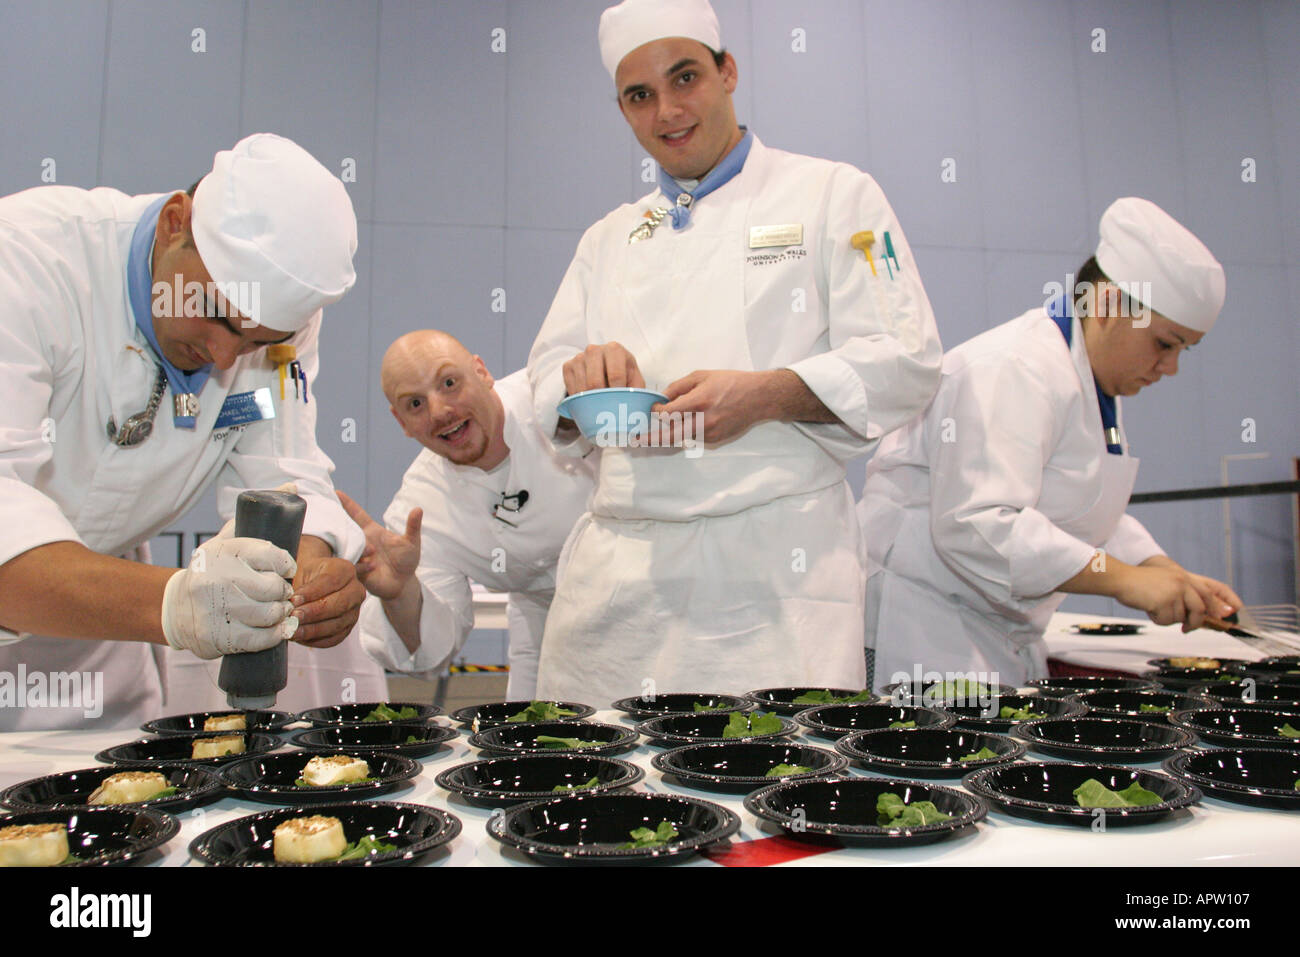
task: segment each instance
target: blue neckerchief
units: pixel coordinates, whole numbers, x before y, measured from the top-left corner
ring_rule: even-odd
[[[669,211],[675,231],[681,229],[688,224],[693,203],[723,185],[740,172],[743,167],[753,142],[752,132],[742,126],[745,132],[738,144],[699,183],[692,192],[687,192],[660,166],[658,170],[658,179],[661,191],[674,204]]]
[[[169,362],[162,354],[155,335],[152,318],[152,289],[153,281],[150,256],[159,214],[168,197],[162,197],[150,205],[145,211],[135,229],[130,244],[126,275],[129,298],[136,325],[144,334],[163,369],[173,394],[198,394],[209,377],[213,365],[209,364],[187,374]],[[174,416],[175,427],[194,429],[196,420],[193,416]],[[178,300],[184,304],[184,289],[173,291],[172,307]]]
[[[1069,301],[1064,295],[1047,303],[1047,313],[1060,330],[1069,348],[1072,341],[1072,315]],[[1099,404],[1103,429],[1103,436],[1107,435],[1110,429],[1117,429],[1117,412],[1115,398],[1104,393],[1094,377],[1094,384]],[[1122,445],[1107,443],[1107,451],[1112,454],[1123,454]]]

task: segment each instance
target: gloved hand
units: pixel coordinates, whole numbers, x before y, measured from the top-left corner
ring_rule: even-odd
[[[264,650],[292,637],[298,626],[298,618],[290,617],[292,586],[286,579],[296,573],[296,561],[286,551],[258,538],[212,538],[197,549],[189,567],[172,576],[166,586],[162,607],[162,629],[170,647],[187,650],[206,660],[226,654]]]

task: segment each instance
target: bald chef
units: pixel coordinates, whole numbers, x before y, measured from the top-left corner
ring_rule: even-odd
[[[0,592],[0,729],[130,726],[163,713],[162,645],[206,658],[269,647],[287,638],[318,649],[341,643],[355,623],[364,594],[351,561],[363,550],[362,536],[332,494],[331,463],[314,442],[314,405],[280,396],[276,368],[265,356],[268,343],[292,343],[306,381],[315,379],[321,308],[340,299],[355,282],[356,219],[343,185],[301,147],[276,135],[256,134],[215,155],[213,167],[191,191],[132,196],[107,188],[37,187],[0,200]],[[189,568],[180,571],[141,563],[142,548],[216,482],[225,515],[243,488],[273,488],[292,481],[309,505],[298,556],[227,532],[205,543]]]
[[[1065,294],[953,349],[944,357],[942,385],[924,416],[884,440],[869,466],[859,513],[870,549],[866,638],[876,650],[875,686],[912,678],[916,671],[997,673],[994,682],[1016,684],[1047,674],[1044,629],[1067,592],[1103,595],[1146,613],[1157,623],[1197,628],[1207,615],[1222,617],[1242,602],[1225,584],[1188,572],[1166,555],[1138,521],[1125,513],[1139,463],[1129,452],[1120,414],[1120,396],[1131,396],[1178,371],[1180,355],[1211,331],[1224,301],[1224,270],[1199,239],[1158,206],[1142,198],[1116,199],[1101,218],[1099,245]]]
[[[343,493],[339,497],[366,534],[367,546],[357,570],[370,594],[361,614],[361,637],[364,648],[387,668],[414,674],[439,670],[461,648],[474,624],[471,581],[509,594],[509,672],[507,696],[513,700],[534,698],[543,630],[554,592],[556,567],[565,538],[585,508],[593,483],[586,461],[557,455],[536,423],[527,377],[522,370],[496,381],[479,356],[473,355],[455,338],[437,330],[417,330],[394,341],[383,358],[381,382],[392,413],[406,435],[424,446],[403,477],[402,485],[385,514],[386,529]]]

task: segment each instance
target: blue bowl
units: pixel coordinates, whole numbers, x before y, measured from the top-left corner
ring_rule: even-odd
[[[608,445],[624,445],[629,436],[646,434],[649,430],[652,405],[668,402],[667,395],[650,390],[635,388],[605,388],[586,391],[566,398],[558,406],[559,415],[573,420],[583,435],[590,441]]]

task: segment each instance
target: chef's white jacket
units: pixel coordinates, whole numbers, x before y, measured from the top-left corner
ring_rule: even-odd
[[[594,483],[590,465],[582,459],[557,455],[536,424],[527,375],[521,370],[497,381],[494,387],[503,404],[505,441],[510,455],[492,471],[458,465],[425,448],[413,461],[383,519],[390,529],[402,534],[411,508],[422,507],[421,558],[416,575],[422,591],[419,648],[412,655],[387,619],[380,600],[369,595],[361,613],[361,642],[369,654],[390,670],[426,674],[439,671],[458,653],[473,627],[471,581],[510,595],[508,698],[531,701],[535,694],[538,659],[546,617],[554,594],[556,565],[563,544],[578,517],[584,512]],[[505,496],[516,496],[523,490],[529,494],[520,510],[493,509]]]
[[[150,437],[136,448],[119,448],[108,439],[105,426],[111,415],[119,425],[147,406],[158,364],[129,307],[125,270],[132,234],[143,212],[158,195],[130,196],[108,188],[42,187],[0,199],[0,515],[0,564],[39,545],[72,540],[104,555],[136,557],[140,547],[187,511],[214,481],[221,487],[218,505],[223,516],[232,515],[236,493],[246,488],[273,488],[292,480],[309,504],[303,534],[319,536],[340,556],[355,561],[365,542],[334,496],[329,474],[334,466],[314,442],[315,404],[279,398],[278,377],[264,350],[238,358],[230,370],[214,370],[200,393],[196,429],[181,429],[172,424],[170,391],[164,395]],[[185,701],[163,701],[165,680],[160,661],[179,652],[159,651],[144,643],[51,639],[0,631],[0,670],[14,673],[20,662],[29,671],[103,671],[106,703],[99,727],[123,726],[184,709]],[[226,396],[271,387],[276,418],[218,431],[213,427]],[[0,729],[82,726],[86,722],[81,708],[0,708]],[[291,340],[311,384],[316,381],[319,314]]]
[[[667,218],[648,240],[629,245],[628,236],[651,207],[671,205],[660,191],[616,209],[585,233],[533,348],[528,365],[540,425],[553,436],[564,388],[561,366],[588,345],[618,341],[633,353],[650,389],[660,389],[695,369],[793,370],[842,422],[829,424],[762,422],[724,445],[708,445],[697,458],[680,450],[603,448],[590,515],[577,525],[566,549],[542,651],[538,694],[605,706],[612,698],[658,690],[746,690],[768,684],[862,685],[861,627],[852,618],[862,602],[862,553],[843,465],[923,409],[937,384],[941,350],[930,306],[902,231],[882,191],[871,177],[848,165],[769,149],[756,139],[740,174],[694,204],[688,226],[675,231]],[[882,261],[875,276],[851,237],[863,229],[875,231],[877,256],[889,230],[899,263],[892,279]],[[782,246],[762,245],[774,232],[783,235]]]
[[[1071,345],[1041,307],[974,338],[945,354],[941,387],[923,416],[885,439],[870,462],[858,511],[869,546],[867,640],[876,650],[875,684],[879,686],[916,671],[997,673],[1004,684],[1046,675],[1045,626],[1065,596],[1053,589],[1085,568],[1097,548],[1135,565],[1162,551],[1137,520],[1124,514],[1137,469],[1137,459],[1107,452],[1094,381],[1078,319],[1073,318]]]

